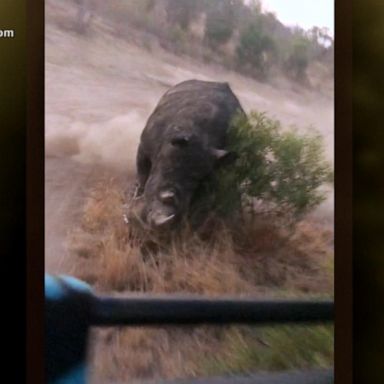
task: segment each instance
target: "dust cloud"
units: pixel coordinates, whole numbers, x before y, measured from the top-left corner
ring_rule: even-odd
[[[65,128],[57,124],[55,129],[46,133],[46,157],[57,157],[70,156],[74,160],[84,164],[103,165],[128,171],[133,172],[137,148],[139,142],[141,131],[145,124],[145,119],[138,113],[133,111],[124,115],[114,117],[104,122],[92,123],[88,123],[81,121],[75,121],[68,124]]]

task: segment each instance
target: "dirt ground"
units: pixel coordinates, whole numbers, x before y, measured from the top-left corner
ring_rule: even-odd
[[[139,136],[151,111],[167,88],[187,79],[198,79],[228,82],[247,112],[252,109],[264,111],[280,120],[285,125],[296,125],[301,131],[312,127],[321,132],[325,140],[327,157],[333,162],[333,93],[326,94],[301,88],[281,79],[273,85],[258,82],[235,73],[215,66],[203,65],[189,58],[175,56],[156,47],[149,50],[113,36],[103,24],[96,24],[91,34],[79,37],[67,24],[65,28],[58,27],[57,20],[67,17],[72,8],[49,3],[46,7],[46,156],[45,191],[46,201],[45,226],[46,230],[45,259],[46,272],[65,273],[71,271],[71,259],[66,242],[67,235],[79,217],[87,191],[106,175],[134,180],[134,161]],[[333,192],[330,190],[329,198],[317,211],[316,215],[328,226],[333,227]]]

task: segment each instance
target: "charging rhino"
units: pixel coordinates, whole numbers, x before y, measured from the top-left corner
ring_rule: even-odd
[[[194,80],[190,80],[178,84],[170,89],[163,95],[155,109],[149,118],[141,136],[137,154],[137,175],[138,179],[137,196],[142,200],[141,219],[153,228],[170,228],[180,220],[189,210],[193,196],[200,183],[214,172],[220,164],[230,163],[237,156],[226,149],[226,134],[232,118],[237,114],[245,114],[238,100],[227,83],[222,83]]]

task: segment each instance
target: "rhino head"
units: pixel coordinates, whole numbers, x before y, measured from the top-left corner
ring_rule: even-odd
[[[153,228],[173,228],[188,211],[195,192],[200,184],[214,172],[217,167],[232,162],[236,157],[234,153],[206,145],[203,140],[195,135],[183,135],[179,134],[172,137],[162,144],[156,159],[154,159],[149,176],[145,185],[143,196],[143,208],[141,216],[143,220]]]

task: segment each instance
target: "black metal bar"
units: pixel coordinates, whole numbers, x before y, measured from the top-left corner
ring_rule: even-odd
[[[202,324],[223,325],[232,323],[245,324],[301,323],[332,322],[334,314],[334,305],[332,301],[295,301],[291,300],[269,301],[234,299],[181,298],[169,296],[160,298],[146,297],[120,298],[112,298],[94,297],[91,313],[91,325],[98,326],[116,326],[121,325],[132,326],[181,325],[195,325]]]

